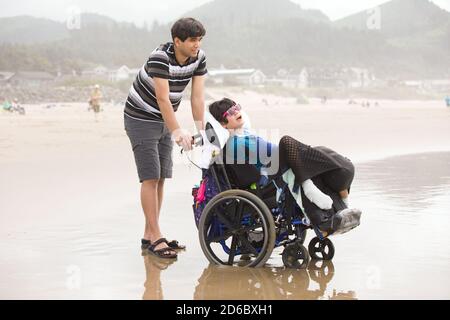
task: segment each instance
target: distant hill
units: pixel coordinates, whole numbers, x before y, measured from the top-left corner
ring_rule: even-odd
[[[440,12],[439,19],[430,24],[435,28],[427,27],[419,23],[416,30],[421,32],[419,38],[408,32],[397,33],[395,37],[384,33],[368,30],[366,24],[367,16],[366,11],[358,16],[364,23],[365,27],[348,29],[337,23],[331,23],[327,17],[319,11],[302,10],[301,7],[287,0],[266,0],[262,1],[252,0],[216,0],[189,12],[184,16],[194,16],[205,22],[207,33],[204,46],[209,56],[208,62],[234,67],[251,67],[260,68],[269,73],[275,72],[280,66],[292,72],[298,72],[303,66],[328,67],[351,66],[371,68],[378,76],[419,77],[433,77],[444,72],[450,72],[450,39],[447,35],[449,13],[426,0],[394,0],[382,7],[383,26],[388,26],[398,22],[398,26],[392,29],[408,30],[412,19],[416,19],[417,12],[424,12],[432,21]],[[409,12],[414,12],[411,17],[401,18]]]
[[[70,30],[70,38],[56,43],[60,46],[69,49],[71,56],[79,57],[86,61],[97,64],[102,64],[106,66],[119,66],[125,64],[133,67],[142,65],[145,59],[156,46],[158,41],[151,41],[151,34],[147,29],[137,27],[133,24],[129,23],[117,22],[107,17],[95,14],[83,14],[81,18],[81,29]]]
[[[222,24],[224,28],[238,24],[252,25],[264,23],[269,24],[283,20],[288,20],[294,18],[303,19],[310,22],[315,22],[330,23],[330,19],[319,10],[304,10],[299,5],[288,0],[215,0],[190,11],[183,15],[196,17],[208,25],[212,23]]]
[[[393,0],[379,6],[380,28],[371,32],[381,34],[386,39],[386,43],[393,48],[400,49],[406,60],[399,60],[399,64],[403,64],[407,68],[414,69],[413,63],[431,66],[435,64],[437,68],[444,66],[444,70],[450,73],[450,13],[440,8],[428,0]],[[367,21],[372,12],[364,11],[334,22],[335,26],[344,30],[361,31],[367,30]]]
[[[288,0],[216,0],[205,4],[183,15],[197,18],[205,25],[207,32],[203,45],[208,57],[208,68],[223,66],[230,68],[258,68],[271,75],[282,68],[296,75],[303,67],[355,67],[368,68],[379,77],[402,78],[426,78],[450,75],[450,14],[427,0],[394,0],[380,6],[381,18],[381,30],[368,30],[366,25],[367,15],[366,11],[335,22],[330,22],[329,18],[318,10],[305,10]],[[117,22],[107,17],[95,14],[82,14],[80,30],[67,30],[65,24],[32,17],[0,18],[0,70],[80,70],[90,65],[101,64],[110,67],[125,64],[131,67],[138,67],[143,64],[152,50],[161,43],[169,41],[171,23],[159,25],[155,23],[150,30],[139,28],[132,24]],[[6,20],[9,24],[6,30],[3,26]]]
[[[393,0],[379,6],[380,26],[379,32],[390,37],[400,37],[404,36],[409,37],[413,35],[426,33],[441,28],[450,22],[450,13],[440,8],[433,3],[427,0]],[[367,23],[370,13],[366,10],[333,22],[334,26],[357,30],[368,30]]]
[[[47,41],[42,37],[36,36],[46,34],[45,26],[48,21],[44,19],[24,17],[9,18],[11,21],[8,34],[2,30],[1,35],[11,34],[9,37],[0,37],[0,70],[18,70],[57,71],[70,72],[74,70],[79,71],[90,66],[101,64],[111,68],[125,64],[129,66],[137,66],[142,65],[145,59],[155,47],[158,41],[149,41],[151,34],[147,29],[137,28],[134,24],[118,22],[108,17],[96,14],[85,13],[81,15],[81,25],[79,29],[68,30],[64,23],[52,22],[51,29],[47,35]],[[33,37],[43,41],[33,41]],[[0,23],[4,22],[7,19],[1,19]],[[31,36],[24,37],[23,33]]]
[[[46,19],[27,16],[18,16],[12,17],[0,18],[0,43],[6,43],[29,44],[42,43],[56,41],[67,38],[69,37],[68,30],[61,23]]]

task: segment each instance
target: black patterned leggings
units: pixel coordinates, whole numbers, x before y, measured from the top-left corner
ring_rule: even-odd
[[[289,136],[284,136],[280,139],[279,146],[280,167],[287,167],[291,169],[296,177],[302,177],[302,170],[308,166],[302,162],[300,154],[302,148],[303,149],[308,148],[308,146]],[[354,177],[354,168],[350,161],[348,168],[340,168],[325,172],[320,175],[323,181],[329,188],[338,193],[339,191],[349,190]],[[304,181],[297,181],[298,184]]]

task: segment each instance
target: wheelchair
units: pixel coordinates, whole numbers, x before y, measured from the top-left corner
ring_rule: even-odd
[[[289,187],[280,174],[269,177],[262,175],[255,165],[247,164],[226,164],[226,146],[219,144],[213,128],[207,126],[207,132],[211,133],[205,137],[211,143],[215,144],[219,147],[213,155],[208,167],[201,170],[206,196],[202,204],[194,203],[193,207],[194,215],[198,229],[200,246],[205,256],[212,264],[254,267],[261,267],[267,262],[275,248],[283,247],[282,260],[286,267],[299,269],[306,268],[311,258],[317,260],[332,260],[336,251],[331,240],[322,233],[324,223],[306,215],[304,211],[310,213],[319,208],[310,202],[301,190],[302,201],[306,208],[302,210],[293,196]],[[337,213],[347,208],[339,196],[322,185],[322,190],[333,198],[333,207],[326,220],[327,230],[344,221],[343,217],[336,223]],[[346,225],[339,233],[344,233],[359,225],[359,210],[356,221]],[[309,228],[316,234],[305,248],[304,244]],[[200,187],[194,187],[192,195],[196,198]],[[203,145],[202,137],[196,145]],[[315,181],[319,186],[321,181]]]
[[[200,245],[207,259],[212,263],[217,264],[256,267],[263,266],[270,257],[274,249],[283,246],[282,259],[284,265],[289,268],[303,269],[308,265],[310,258],[324,260],[332,260],[336,249],[330,239],[324,237],[319,229],[313,225],[297,204],[281,177],[262,186],[252,183],[259,175],[259,171],[253,165],[238,164],[230,165],[214,163],[209,169],[207,173],[213,180],[218,192],[204,207],[198,225]],[[310,242],[307,250],[304,244],[308,228],[314,230],[316,236]],[[281,192],[278,199],[277,192]]]

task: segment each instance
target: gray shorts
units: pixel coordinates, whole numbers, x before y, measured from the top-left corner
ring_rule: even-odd
[[[146,180],[168,178],[172,178],[172,169],[173,165],[172,156],[173,143],[171,139],[171,135],[168,129],[164,123],[136,120],[124,115],[124,124],[126,132],[130,140],[134,156],[140,182]]]

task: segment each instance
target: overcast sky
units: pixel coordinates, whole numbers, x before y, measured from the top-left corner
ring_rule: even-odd
[[[94,12],[106,15],[120,21],[130,21],[140,25],[145,21],[149,23],[156,19],[160,22],[168,22],[178,17],[187,11],[213,0],[107,0],[109,1],[92,0],[0,0],[0,17],[28,14],[39,17],[44,17],[61,21],[65,20],[71,7],[75,6],[83,12]],[[320,9],[333,20],[339,19],[348,15],[354,13],[374,7],[380,4],[387,2],[387,0],[290,0],[293,2],[298,3],[304,8],[311,8]],[[431,0],[437,5],[450,12],[450,0]]]

